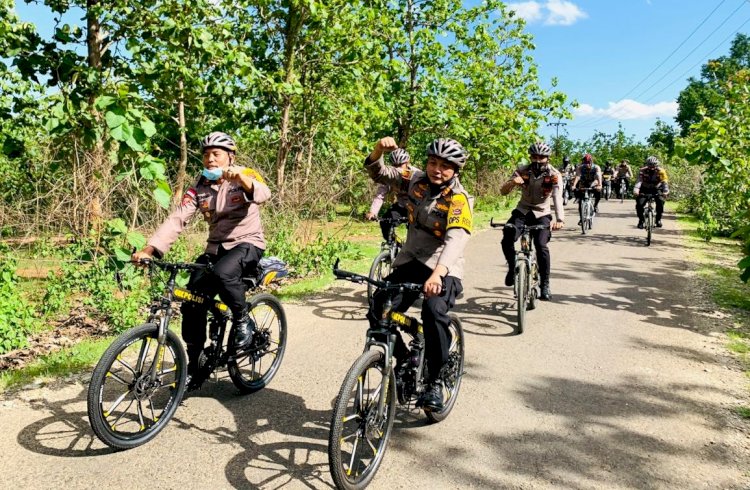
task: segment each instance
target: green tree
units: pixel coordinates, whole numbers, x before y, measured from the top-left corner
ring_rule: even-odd
[[[681,91],[678,97],[678,113],[675,119],[680,127],[682,136],[686,136],[689,132],[692,125],[698,122],[705,116],[710,117],[720,110],[724,103],[726,95],[724,91],[725,83],[733,74],[742,69],[750,68],[750,36],[743,34],[737,34],[732,43],[729,55],[710,60],[702,66],[701,75],[699,79],[691,77],[686,88]]]

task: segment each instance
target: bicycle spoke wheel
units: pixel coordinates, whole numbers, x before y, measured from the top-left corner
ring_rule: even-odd
[[[427,418],[432,422],[439,422],[445,419],[452,410],[456,402],[460,388],[464,367],[464,337],[462,325],[460,319],[454,314],[450,314],[451,322],[449,326],[451,337],[451,343],[449,349],[449,358],[441,373],[444,407],[442,411],[425,411]]]
[[[173,415],[185,391],[187,371],[186,355],[178,337],[168,330],[165,346],[159,347],[157,339],[157,325],[145,324],[119,335],[105,352],[94,370],[89,387],[87,400],[89,421],[94,432],[105,444],[118,449],[129,449],[146,443],[158,434]],[[152,380],[152,367],[156,369]]]
[[[650,246],[652,238],[653,219],[653,215],[650,211],[647,211],[646,222],[646,230],[647,234],[646,241],[646,246]]]
[[[525,263],[518,263],[516,271],[515,284],[517,295],[517,325],[516,334],[522,334],[524,329],[526,308],[528,299],[527,296],[527,284],[528,278],[527,269]]]
[[[386,369],[383,352],[369,350],[361,355],[348,372],[338,395],[332,417],[329,439],[329,467],[336,486],[341,489],[361,489],[367,486],[374,476],[383,459],[393,425],[395,412],[395,380],[392,370],[386,379]],[[382,415],[378,416],[378,403],[381,396],[385,397],[384,409]]]
[[[252,343],[250,348],[237,354],[234,358],[228,362],[228,370],[230,377],[237,388],[244,394],[255,392],[265,387],[277,373],[282,361],[285,350],[287,334],[287,323],[284,310],[280,302],[275,296],[265,293],[254,296],[248,300],[249,313],[256,325]]]
[[[384,250],[376,257],[370,269],[369,277],[374,280],[381,281],[391,273],[391,262],[390,251]],[[368,283],[367,290],[367,294],[368,304],[372,305],[372,300],[376,287]]]

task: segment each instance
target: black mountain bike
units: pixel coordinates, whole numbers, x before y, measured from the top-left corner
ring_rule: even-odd
[[[365,276],[339,270],[338,263],[334,267],[334,276],[356,283],[369,283],[386,293],[382,319],[367,330],[364,352],[350,368],[341,387],[334,406],[329,437],[329,467],[336,486],[342,489],[362,489],[370,483],[382,462],[394,423],[396,403],[409,407],[425,389],[425,360],[423,326],[417,319],[393,311],[393,298],[400,293],[422,291],[422,285],[410,283],[395,284],[371,279]],[[423,409],[430,423],[445,420],[454,407],[460,388],[464,364],[464,337],[461,321],[451,314],[449,359],[439,375],[443,391],[444,407],[440,412]],[[409,338],[410,356],[397,366],[392,366],[398,334]]]
[[[591,189],[581,189],[582,193],[580,209],[579,213],[580,217],[580,224],[583,234],[585,234],[592,229],[595,215],[594,210],[594,205],[592,200]]]
[[[520,249],[516,250],[514,277],[514,295],[517,300],[517,324],[516,333],[521,334],[524,330],[526,321],[525,316],[526,311],[535,310],[540,292],[539,286],[540,279],[531,232],[538,230],[548,229],[550,225],[532,225],[521,227]],[[507,228],[517,229],[513,224],[496,223],[491,219],[490,225],[494,228]]]
[[[646,246],[650,246],[652,239],[652,233],[655,226],[655,213],[654,204],[656,195],[652,194],[647,194],[649,195],[645,195],[646,199],[644,206],[644,227],[646,231]]]
[[[226,305],[212,298],[191,292],[176,285],[176,277],[181,271],[210,270],[211,264],[173,263],[150,259],[142,262],[148,266],[151,277],[157,268],[168,272],[168,278],[161,296],[154,298],[147,322],[129,330],[117,337],[104,353],[93,371],[87,397],[89,422],[96,435],[106,444],[117,449],[130,449],[150,441],[164,428],[174,414],[186,391],[187,355],[180,338],[168,328],[174,314],[173,301],[210,303],[209,335],[210,345],[206,347],[200,360],[202,373],[209,375],[225,365],[233,382],[242,394],[255,392],[265,387],[278,372],[286,346],[287,324],[283,307],[275,297],[269,294],[257,294],[248,299],[248,310],[256,325],[252,343],[245,349],[238,351],[231,345],[232,331],[227,332],[227,323],[231,316]],[[256,275],[243,279],[250,291],[262,284],[268,284],[276,275],[275,271],[261,270]]]
[[[381,281],[390,274],[393,262],[400,251],[402,247],[402,243],[396,232],[397,227],[402,224],[408,222],[408,217],[402,217],[398,218],[381,218],[376,221],[381,222],[386,222],[391,223],[388,239],[382,243],[380,252],[373,261],[369,273],[369,277],[376,281]],[[367,294],[368,304],[372,305],[372,299],[375,289],[373,285],[368,283]]]

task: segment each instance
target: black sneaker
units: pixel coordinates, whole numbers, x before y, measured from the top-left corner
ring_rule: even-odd
[[[426,390],[422,393],[416,403],[416,407],[420,407],[426,410],[439,412],[444,409],[443,401],[442,386],[439,381],[435,381],[428,386]]]
[[[644,223],[643,221],[639,221],[637,225],[638,230],[639,229],[643,229],[644,227]]]
[[[515,274],[514,267],[509,266],[509,269],[505,277],[505,285],[508,286],[513,286],[514,284]]]
[[[186,391],[191,392],[200,389],[206,378],[198,374],[188,374],[186,380],[187,384]]]
[[[595,207],[594,209],[594,213],[597,214],[599,213],[598,207]]]
[[[656,228],[662,228],[662,221],[660,220],[656,220],[655,225]]]
[[[545,301],[550,301],[552,298],[550,290],[549,284],[544,284],[542,285],[541,286],[541,291],[539,299]]]
[[[234,321],[233,329],[234,327],[233,344],[236,350],[240,350],[250,345],[253,338],[253,333],[255,326],[253,321],[246,312],[238,320]]]

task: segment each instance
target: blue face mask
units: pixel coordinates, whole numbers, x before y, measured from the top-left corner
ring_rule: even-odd
[[[223,169],[219,168],[215,168],[211,169],[203,168],[202,174],[205,178],[211,181],[217,181],[222,177],[223,173]]]

